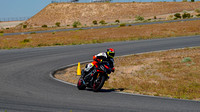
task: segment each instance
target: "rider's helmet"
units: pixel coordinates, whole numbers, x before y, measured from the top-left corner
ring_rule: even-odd
[[[108,48],[106,54],[107,52],[108,57],[113,58],[115,56],[115,52],[113,48]]]

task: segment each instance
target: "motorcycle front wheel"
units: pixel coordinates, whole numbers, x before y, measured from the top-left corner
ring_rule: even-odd
[[[84,82],[82,80],[84,79],[79,78],[77,85],[77,87],[79,90],[83,90],[87,87],[82,83]]]
[[[98,80],[97,78],[94,82],[93,86],[93,90],[94,92],[98,92],[103,86],[106,79],[106,77],[105,76],[101,76],[101,78],[100,76]]]

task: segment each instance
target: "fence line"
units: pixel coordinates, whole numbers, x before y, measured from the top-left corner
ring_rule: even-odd
[[[0,21],[22,21],[27,20],[31,17],[10,17],[6,18],[0,18]]]

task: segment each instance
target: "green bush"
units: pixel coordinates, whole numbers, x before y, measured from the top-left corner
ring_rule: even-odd
[[[156,15],[155,17],[154,15],[154,19],[157,19]]]
[[[57,33],[55,32],[55,31],[51,33],[53,34]]]
[[[200,17],[200,14],[195,15],[198,17]]]
[[[187,2],[187,0],[182,0],[182,2]]]
[[[115,20],[115,23],[120,23],[120,21],[119,20]]]
[[[30,42],[30,39],[25,39],[21,42],[23,43],[27,43]]]
[[[27,25],[23,25],[23,28],[27,28]]]
[[[176,13],[175,15],[174,13],[175,18],[178,18],[176,19],[181,18],[181,14],[180,13]]]
[[[0,33],[0,36],[4,36],[4,33]]]
[[[97,20],[94,20],[93,23],[95,25],[99,24],[98,23]]]
[[[183,63],[187,62],[191,62],[193,60],[189,57],[186,57],[183,59],[182,60]]]
[[[42,25],[43,28],[49,27],[46,25]]]
[[[7,28],[5,29],[9,29],[11,28]]]
[[[4,33],[4,31],[0,31],[0,33]]]
[[[57,27],[61,27],[60,26],[61,23],[60,22],[56,22],[55,24]]]
[[[125,23],[121,23],[120,26],[121,27],[126,26],[126,24]]]
[[[76,28],[82,24],[78,21],[75,21],[72,26],[75,28]]]
[[[188,18],[192,17],[191,16],[190,13],[184,13],[182,16],[183,19]]]
[[[63,43],[56,43],[53,45],[63,45]]]
[[[72,24],[73,28],[77,28],[77,24],[73,24],[73,26]]]
[[[135,20],[137,21],[141,21],[144,20],[144,17],[137,15],[139,16],[135,16]]]
[[[105,24],[107,23],[103,20],[102,19],[99,23],[103,25],[104,24]]]
[[[195,2],[195,0],[191,0],[191,2]]]
[[[36,32],[32,32],[29,34],[36,34]]]

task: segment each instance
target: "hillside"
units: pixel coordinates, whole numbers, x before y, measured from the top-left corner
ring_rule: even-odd
[[[171,13],[180,12],[184,10],[190,11],[200,7],[200,2],[155,2],[151,3],[54,3],[50,4],[34,16],[25,22],[28,24],[34,26],[41,26],[45,24],[49,26],[50,25],[55,25],[56,22],[60,22],[62,26],[63,25],[69,25],[73,24],[74,21],[80,21],[83,25],[86,24],[92,24],[92,21],[97,20],[97,21],[104,20],[107,22],[114,22],[115,20],[126,21],[133,20],[136,15],[139,15],[145,17],[151,17],[159,15],[167,14]]]

